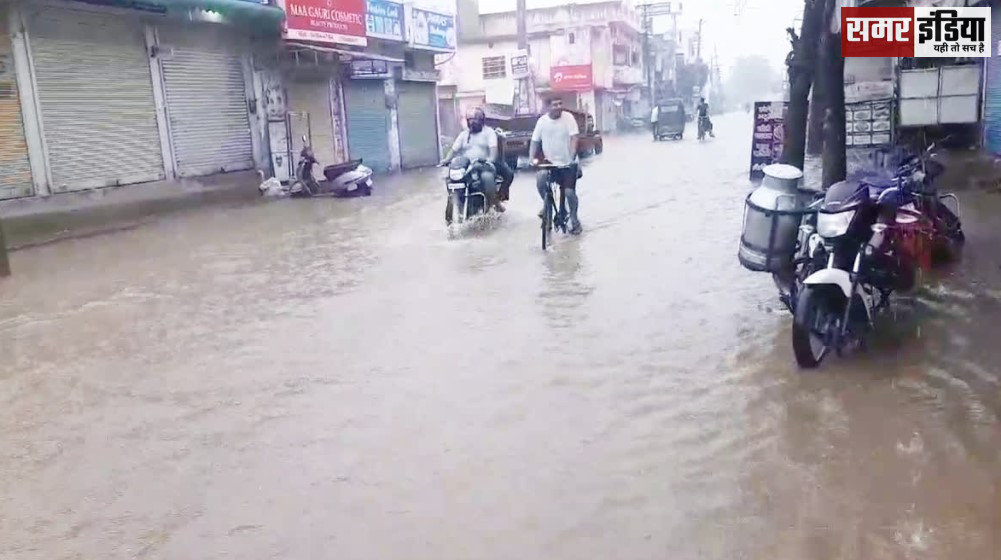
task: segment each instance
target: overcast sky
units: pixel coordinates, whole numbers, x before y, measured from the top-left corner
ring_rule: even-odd
[[[700,17],[704,20],[703,27],[705,38],[703,45],[703,59],[710,59],[715,46],[724,75],[728,72],[737,57],[744,55],[758,54],[766,57],[777,71],[783,71],[788,45],[784,29],[801,16],[803,0],[680,0],[683,12],[679,19],[679,27],[697,28]],[[480,0],[481,13],[515,10],[515,0]],[[569,4],[567,0],[527,0],[528,9]],[[669,17],[655,23],[655,31],[669,31],[671,25]],[[602,0],[577,0],[578,5]],[[634,0],[632,4],[646,3],[653,0]],[[737,15],[738,6],[743,6]]]

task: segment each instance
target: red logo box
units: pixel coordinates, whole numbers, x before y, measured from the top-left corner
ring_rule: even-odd
[[[915,11],[912,7],[890,8],[871,7],[855,8],[842,7],[841,12],[841,53],[843,57],[913,57],[915,52]]]

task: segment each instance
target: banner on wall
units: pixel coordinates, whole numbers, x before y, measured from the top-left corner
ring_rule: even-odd
[[[454,16],[415,8],[411,9],[411,23],[409,27],[409,34],[413,47],[444,51],[454,51],[456,47],[456,33]]]
[[[285,11],[284,36],[287,39],[308,41],[322,43],[335,43],[359,46],[366,46],[366,0],[277,0],[277,5]]]

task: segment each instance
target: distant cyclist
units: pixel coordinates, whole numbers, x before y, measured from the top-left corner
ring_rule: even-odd
[[[714,138],[713,126],[709,116],[709,106],[704,97],[700,97],[699,103],[696,110],[698,121],[698,126],[704,126],[709,135]]]
[[[569,207],[571,233],[579,234],[582,230],[578,217],[579,202],[576,192],[576,184],[578,171],[575,156],[577,152],[579,128],[573,114],[564,111],[561,98],[550,99],[548,112],[538,119],[531,138],[529,158],[535,165],[539,163],[538,157],[541,150],[549,162],[558,167],[550,170],[540,170],[536,175],[537,188],[541,198],[545,202],[549,188],[548,180],[550,171],[554,174],[556,180],[562,188]]]

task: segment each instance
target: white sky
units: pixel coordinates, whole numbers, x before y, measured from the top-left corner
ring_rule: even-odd
[[[680,0],[683,10],[678,22],[680,28],[697,29],[699,17],[704,19],[703,59],[710,60],[714,47],[717,51],[722,72],[726,74],[739,56],[756,54],[767,57],[777,72],[784,72],[784,60],[789,48],[784,29],[802,14],[803,0]],[[515,0],[479,0],[481,13],[515,10]],[[569,4],[564,0],[527,0],[528,9],[556,6]],[[655,32],[670,31],[671,21],[668,16],[655,21]],[[633,0],[634,5],[657,0]],[[579,5],[597,0],[575,0]],[[737,5],[743,5],[739,15],[735,15]]]

